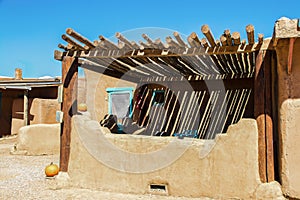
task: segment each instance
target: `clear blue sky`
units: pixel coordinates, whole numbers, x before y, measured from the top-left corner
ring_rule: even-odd
[[[241,33],[242,39],[245,39],[245,26],[249,24],[253,24],[255,28],[255,34],[262,33],[267,37],[272,36],[275,21],[281,17],[285,16],[293,19],[300,18],[300,14],[299,10],[300,4],[300,0],[268,1],[255,0],[249,1],[242,1],[234,0],[228,1],[174,0],[156,0],[148,1],[144,0],[124,1],[112,0],[108,1],[92,0],[79,1],[73,0],[0,0],[0,75],[5,76],[14,76],[14,69],[18,67],[23,69],[23,73],[24,77],[56,76],[61,76],[61,63],[53,59],[53,53],[59,43],[64,43],[60,36],[65,33],[66,28],[70,27],[83,35],[93,41],[101,34],[108,38],[112,36],[117,32],[122,32],[136,28],[151,27],[160,27],[174,30],[187,35],[194,31],[203,37],[199,28],[204,24],[208,24],[217,39],[225,29],[230,29],[232,32],[237,31]]]

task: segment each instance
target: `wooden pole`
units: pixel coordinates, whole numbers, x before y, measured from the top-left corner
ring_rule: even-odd
[[[275,180],[275,173],[274,160],[273,129],[273,120],[272,99],[272,76],[271,78],[272,71],[272,67],[271,69],[272,63],[272,53],[268,50],[265,57],[264,65],[265,85],[265,99],[266,97],[265,103],[266,101],[265,108],[265,117],[266,129],[265,127],[266,133],[266,145],[267,167],[266,165],[267,171],[267,182],[271,182]]]
[[[213,34],[212,34],[208,25],[203,25],[201,28],[202,33],[205,35],[208,41],[212,47],[215,47],[216,45],[216,43],[214,39]]]
[[[246,30],[248,41],[249,44],[252,45],[254,44],[254,26],[250,24],[246,26]]]
[[[266,173],[266,154],[265,149],[266,151],[265,136],[265,116],[264,112],[265,98],[264,90],[265,92],[264,74],[263,65],[262,65],[265,54],[265,51],[259,51],[256,61],[255,70],[254,91],[254,114],[257,122],[258,130],[258,154],[259,172],[260,178],[262,182],[267,182]]]
[[[271,67],[270,54],[268,54],[264,51],[259,51],[256,61],[255,68],[254,96],[254,114],[257,122],[258,130],[258,144],[259,170],[260,178],[262,182],[270,182],[274,180],[274,163],[273,140],[272,104],[271,83]]]
[[[86,50],[90,49],[95,48],[95,45],[90,41],[86,38],[82,36],[78,33],[72,29],[71,28],[67,28],[66,31],[66,33],[79,41],[84,44],[87,45],[88,49],[87,47]]]
[[[71,119],[73,115],[77,113],[77,90],[78,68],[78,60],[79,59],[67,56],[63,58],[62,65],[62,73],[63,95],[63,102],[61,108],[62,112],[64,113],[63,117],[63,121],[61,125],[61,132],[60,163],[60,171],[67,172],[68,170],[69,157],[70,153],[71,130]]]
[[[24,90],[24,107],[23,116],[24,122],[24,126],[27,126],[28,124],[28,109],[29,111],[28,106],[29,106],[28,103],[28,90]]]

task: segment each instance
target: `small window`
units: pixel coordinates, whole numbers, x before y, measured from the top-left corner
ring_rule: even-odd
[[[131,117],[132,113],[132,102],[131,104],[132,98],[133,88],[107,88],[106,90],[108,93],[108,114],[112,114],[117,116],[118,120],[118,121],[123,119],[126,117]]]
[[[163,90],[157,90],[153,92],[153,104],[158,105],[163,105],[165,100],[165,95],[164,97],[165,91]]]

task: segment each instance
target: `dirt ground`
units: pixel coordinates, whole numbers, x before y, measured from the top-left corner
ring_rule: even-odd
[[[72,199],[87,199],[124,200],[135,200],[139,199],[144,200],[149,199],[172,200],[196,200],[197,198],[172,197],[151,195],[142,195],[124,194],[94,190],[78,188],[56,189],[58,188],[53,187],[53,179],[46,178],[44,172],[45,166],[52,162],[58,163],[59,159],[59,155],[32,156],[18,155],[9,154],[17,140],[16,135],[4,138],[0,138],[0,199],[3,200],[11,199],[15,200],[22,199],[53,199],[57,200]],[[203,199],[210,199],[208,198],[200,198]]]

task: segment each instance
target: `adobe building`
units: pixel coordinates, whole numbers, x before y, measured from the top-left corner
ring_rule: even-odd
[[[59,79],[51,78],[44,79],[32,78],[23,78],[20,74],[20,69],[16,69],[16,77],[12,78],[1,78],[0,81],[0,137],[7,135],[16,135],[21,127],[33,124],[50,124],[57,123],[55,117],[57,110],[60,110],[60,105],[57,99],[58,95],[58,88],[61,84],[61,81]]]
[[[194,32],[188,36],[186,42],[176,31],[163,42],[159,39],[153,40],[146,34],[142,35],[146,42],[130,41],[121,34],[117,32],[118,45],[101,36],[94,43],[69,28],[62,37],[69,45],[59,45],[63,52],[55,50],[55,59],[62,61],[62,77],[63,91],[60,166],[61,175],[67,173],[70,178],[69,184],[85,188],[92,188],[118,192],[143,194],[148,193],[164,195],[196,197],[254,199],[269,199],[300,198],[300,172],[298,168],[300,163],[299,130],[300,111],[299,106],[300,53],[300,30],[297,19],[289,19],[283,17],[275,22],[274,32],[271,38],[266,38],[260,33],[257,38],[252,25],[246,26],[247,40],[242,40],[239,33],[225,30],[219,40],[215,40],[211,30],[206,24],[201,27],[203,40]],[[87,112],[77,112],[77,81],[78,67],[84,68],[86,77],[85,88]]]

